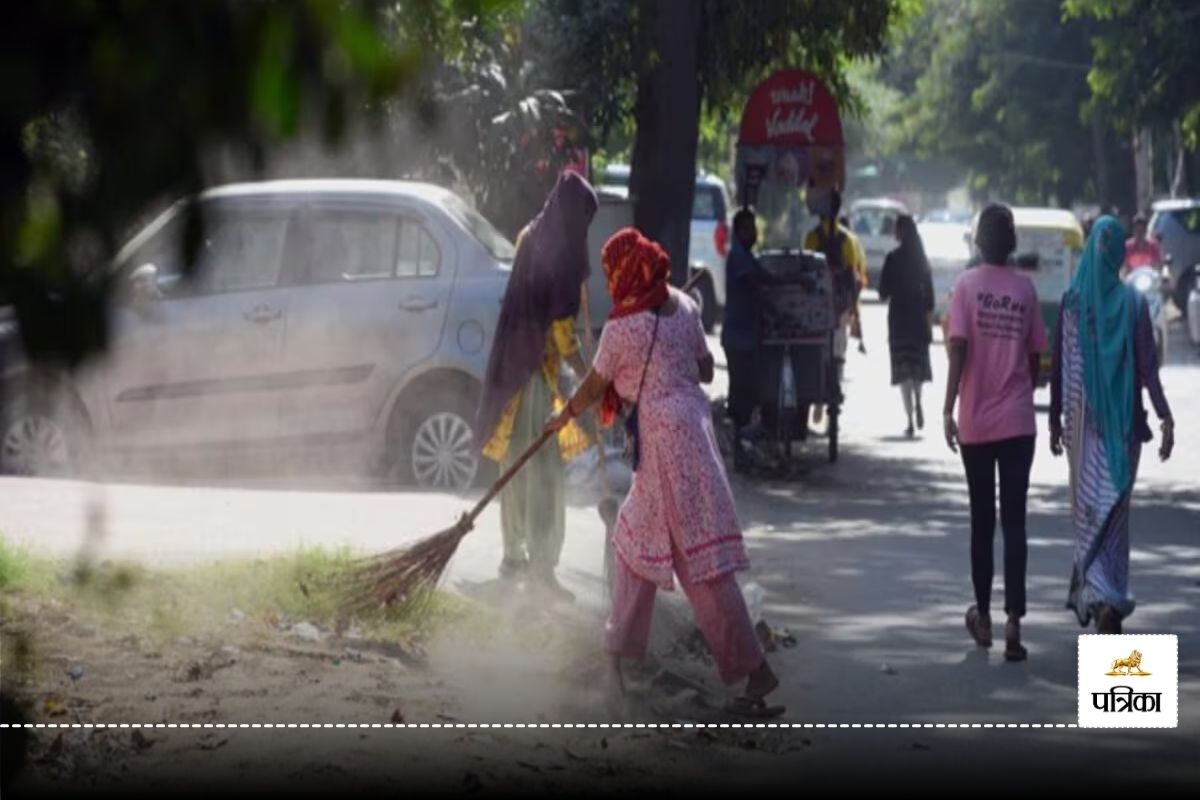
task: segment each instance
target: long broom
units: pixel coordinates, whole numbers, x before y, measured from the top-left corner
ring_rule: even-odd
[[[368,557],[350,569],[350,579],[342,605],[345,612],[368,611],[391,605],[419,604],[428,599],[440,580],[463,538],[471,531],[478,516],[549,439],[556,435],[553,431],[543,431],[494,482],[482,498],[452,526],[411,544]],[[687,293],[708,270],[698,270],[681,289]],[[610,528],[606,514],[606,528]]]

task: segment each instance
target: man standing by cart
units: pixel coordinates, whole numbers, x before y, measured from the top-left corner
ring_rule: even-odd
[[[742,471],[749,465],[742,443],[742,431],[749,425],[757,400],[756,350],[757,344],[755,293],[762,268],[752,251],[757,241],[757,225],[754,213],[749,207],[745,207],[738,211],[733,220],[734,239],[726,264],[726,305],[721,337],[721,343],[726,355],[729,379],[728,402],[728,415],[734,427],[734,470]]]
[[[841,200],[840,192],[835,188],[822,191],[810,188],[810,210],[819,216],[820,222],[805,238],[804,249],[823,253],[834,277],[835,309],[839,320],[834,337],[834,357],[839,366],[839,380],[847,346],[849,328],[858,322],[858,296],[868,283],[865,252],[857,238],[847,227],[839,223]],[[807,413],[802,416],[807,421]]]

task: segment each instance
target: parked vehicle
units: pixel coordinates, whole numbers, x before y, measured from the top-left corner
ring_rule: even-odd
[[[730,202],[727,189],[723,181],[715,175],[699,172],[696,182],[689,242],[689,261],[692,269],[706,268],[710,274],[700,279],[691,295],[701,308],[702,320],[707,331],[711,332],[719,319],[725,304],[725,262],[730,242]],[[627,197],[630,174],[630,166],[622,164],[610,164],[605,167],[598,190]]]
[[[1171,285],[1173,302],[1183,315],[1189,315],[1189,295],[1197,283],[1197,277],[1200,270],[1200,198],[1161,200],[1153,204],[1149,228],[1149,233],[1158,240],[1165,256],[1171,257]]]
[[[1044,208],[1012,207],[1017,236],[1017,249],[1013,256],[1015,266],[1029,276],[1036,289],[1046,332],[1051,341],[1051,348],[1042,356],[1039,374],[1039,385],[1045,385],[1049,379],[1054,336],[1057,329],[1057,319],[1062,296],[1069,286],[1084,243],[1082,226],[1072,212],[1060,209]],[[978,220],[977,215],[968,241],[973,241]],[[943,330],[948,328],[947,320],[943,318]]]
[[[184,279],[178,243],[185,223],[181,204],[171,208],[136,236],[117,256],[114,270],[126,289],[115,308],[110,352],[77,374],[48,376],[7,360],[0,437],[0,466],[5,472],[34,473],[70,470],[87,451],[144,454],[230,447],[346,449],[370,464],[422,487],[458,491],[473,484],[478,470],[473,427],[481,382],[514,252],[512,244],[457,196],[433,185],[391,181],[309,180],[232,185],[208,191],[199,197],[207,225],[194,278]]]
[[[1084,238],[1081,224],[1072,211],[1052,208],[1013,207],[1013,212],[1017,235],[1017,248],[1014,257],[1017,267],[1025,272],[1033,282],[1038,295],[1047,336],[1052,339],[1057,329],[1057,319],[1062,296],[1070,285],[1074,270],[1082,253]],[[1043,355],[1039,379],[1045,384],[1050,374],[1050,352]]]
[[[934,322],[939,324],[947,311],[955,280],[970,260],[972,252],[970,241],[970,225],[950,222],[920,222],[918,228],[930,266],[934,291]]]
[[[850,228],[858,238],[866,254],[869,285],[873,288],[877,288],[882,266],[888,252],[895,248],[895,225],[898,217],[909,212],[903,203],[887,198],[879,199],[862,199],[854,202],[849,209]]]
[[[922,214],[917,218],[919,223],[952,223],[969,226],[973,215],[970,209],[963,208],[938,208]]]
[[[1166,280],[1169,273],[1165,273],[1165,268],[1146,265],[1134,269],[1125,277],[1125,283],[1133,288],[1143,296],[1147,305],[1151,321],[1159,364],[1165,363],[1167,348],[1168,333],[1165,309],[1165,298],[1169,293]]]
[[[1196,348],[1200,349],[1200,282],[1194,282],[1186,305],[1187,313],[1187,322],[1189,339]]]

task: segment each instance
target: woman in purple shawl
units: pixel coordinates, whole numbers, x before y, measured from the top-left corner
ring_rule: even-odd
[[[587,230],[599,204],[589,183],[574,172],[563,172],[538,216],[518,235],[517,250],[490,355],[477,424],[483,455],[506,467],[541,433],[545,420],[563,404],[558,384],[560,363],[566,360],[581,379],[587,372],[575,331],[575,317],[580,310],[581,294],[589,273]],[[565,528],[565,504],[562,463],[587,449],[588,439],[578,427],[572,425],[531,459],[500,494],[504,553],[499,572],[503,578],[515,578],[528,572],[537,585],[564,600],[573,598],[556,580],[554,573],[562,547]]]

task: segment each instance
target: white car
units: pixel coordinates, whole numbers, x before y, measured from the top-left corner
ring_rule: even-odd
[[[710,275],[699,282],[691,294],[701,308],[702,319],[706,330],[711,331],[718,320],[725,303],[725,263],[731,236],[729,194],[723,181],[715,175],[700,173],[697,178],[694,194],[689,243],[689,262],[693,269],[702,268],[709,269]],[[630,168],[623,164],[609,164],[604,169],[599,191],[627,197],[630,173]]]
[[[918,229],[931,270],[934,293],[934,318],[937,323],[945,316],[955,281],[970,260],[972,252],[969,242],[970,225],[951,222],[918,222]]]
[[[194,279],[182,280],[180,237],[187,221],[181,204],[169,209],[134,238],[116,258],[116,279],[123,290],[112,316],[112,341],[106,354],[75,373],[44,375],[27,365],[5,358],[3,413],[0,417],[0,471],[33,474],[72,471],[83,453],[161,456],[226,452],[312,453],[325,460],[341,453],[425,488],[459,491],[473,484],[478,469],[473,430],[482,380],[514,253],[512,244],[453,193],[429,184],[358,180],[307,180],[244,184],[213,189],[198,197],[206,225]]]
[[[907,207],[897,201],[885,198],[878,199],[864,199],[856,201],[850,206],[849,215],[850,228],[859,240],[865,252],[867,263],[869,286],[877,289],[882,265],[888,253],[896,247],[895,232],[896,221],[901,215],[909,213]]]

